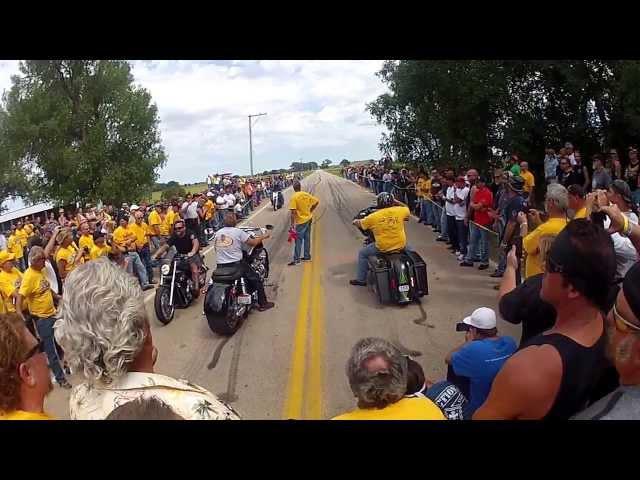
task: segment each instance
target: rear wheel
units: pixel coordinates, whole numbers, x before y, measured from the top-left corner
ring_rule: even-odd
[[[175,305],[173,306],[169,305],[170,297],[170,287],[162,286],[156,290],[155,294],[154,305],[156,316],[160,322],[166,325],[173,320],[175,312]]]
[[[225,309],[220,312],[207,312],[206,315],[207,321],[210,328],[214,333],[225,336],[231,336],[241,327],[243,319],[247,316],[246,306],[244,309],[238,304],[235,296],[229,295],[225,303],[227,304]]]

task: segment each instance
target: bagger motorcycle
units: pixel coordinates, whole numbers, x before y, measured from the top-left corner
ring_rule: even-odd
[[[402,249],[398,251],[385,253],[377,253],[368,258],[367,286],[376,296],[380,304],[392,304],[405,305],[414,302],[419,302],[421,297],[428,294],[428,285],[426,264],[418,253]],[[354,219],[361,220],[379,209],[378,205],[373,205],[358,212]],[[364,245],[376,242],[372,232],[358,227],[361,233],[365,236]]]
[[[258,305],[257,291],[252,288],[244,276],[241,266],[235,265],[228,267],[220,264],[213,272],[207,288],[204,304],[204,312],[210,329],[215,333],[227,336],[234,334],[240,327],[252,309]],[[243,260],[255,271],[263,282],[269,276],[269,255],[262,243],[243,251]],[[249,234],[251,238],[265,234],[269,230],[273,229],[273,225],[267,225],[263,228],[248,225],[238,227]]]
[[[165,325],[169,323],[173,320],[176,308],[186,308],[194,301],[195,297],[194,295],[195,289],[189,264],[189,256],[178,254],[174,248],[171,248],[166,256],[162,259],[160,268],[161,276],[160,284],[155,293],[154,305],[156,315],[159,321]],[[203,264],[199,273],[199,282],[202,287],[206,281],[207,267]]]

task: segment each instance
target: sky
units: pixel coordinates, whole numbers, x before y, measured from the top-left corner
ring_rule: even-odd
[[[219,172],[249,173],[249,148],[248,115],[266,112],[267,116],[253,119],[253,150],[254,172],[289,167],[293,161],[320,162],[327,157],[336,163],[342,159],[357,160],[381,157],[377,145],[384,127],[378,125],[365,109],[367,104],[387,90],[375,73],[382,68],[382,61],[322,61],[318,60],[300,61],[173,61],[131,61],[134,81],[148,90],[159,111],[161,136],[168,158],[167,164],[159,173],[161,183],[173,180],[183,183],[203,182],[207,174]],[[18,61],[0,61],[0,92],[11,87],[10,75],[18,74]]]

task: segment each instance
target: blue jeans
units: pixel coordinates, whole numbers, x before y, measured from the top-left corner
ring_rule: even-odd
[[[472,263],[478,261],[482,264],[488,264],[489,257],[488,232],[484,229],[470,222],[470,242],[465,260]]]
[[[294,254],[293,260],[296,262],[300,262],[300,251],[304,242],[304,259],[310,259],[311,241],[311,225],[312,221],[310,220],[303,224],[297,224],[296,227],[297,237],[295,241]]]
[[[420,199],[420,213],[419,222],[427,224],[428,223],[428,217],[427,213],[431,206],[430,207],[430,202],[426,199]]]
[[[151,281],[153,278],[153,271],[150,251],[149,244],[147,244],[139,251],[139,256],[146,270],[148,281]]]
[[[149,284],[146,268],[137,252],[130,252],[126,254],[130,261],[130,265],[132,265],[133,271],[139,280],[141,285],[144,286]]]
[[[56,346],[54,336],[54,331],[53,326],[56,320],[53,316],[48,318],[35,318],[35,327],[40,338],[43,342],[43,347],[47,356],[49,367],[53,373],[57,382],[60,383],[65,380],[65,375],[61,365]]]
[[[446,212],[444,208],[442,210],[441,217],[440,222],[441,220],[441,237],[447,240],[449,239],[448,230],[448,222]]]

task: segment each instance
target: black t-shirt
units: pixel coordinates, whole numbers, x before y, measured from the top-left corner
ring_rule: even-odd
[[[585,171],[586,167],[584,165],[580,164],[581,165],[577,165],[573,166],[573,171],[575,174],[575,178],[578,182],[579,185],[584,185],[586,179],[585,175]]]
[[[169,247],[174,246],[179,254],[185,255],[191,252],[193,248],[193,242],[195,239],[194,233],[188,232],[182,237],[179,237],[175,234],[170,237],[168,241]]]
[[[575,170],[571,170],[569,173],[563,172],[558,176],[559,183],[563,185],[566,189],[571,185],[575,184],[582,185],[584,184],[584,175],[580,176]]]
[[[542,279],[545,274],[538,274],[528,278],[512,291],[502,297],[499,304],[499,308],[500,314],[505,321],[514,324],[522,323],[521,345],[529,339],[538,335],[551,328],[555,322],[556,316],[555,308],[540,298],[540,292],[542,285]]]

